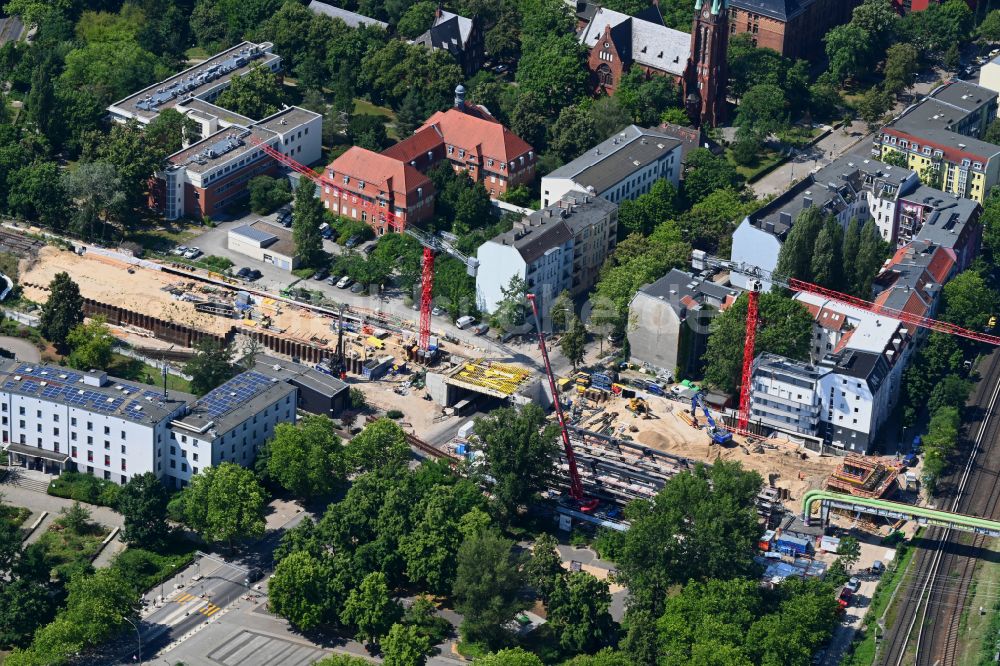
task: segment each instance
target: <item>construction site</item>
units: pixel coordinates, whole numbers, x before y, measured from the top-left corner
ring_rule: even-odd
[[[345,363],[349,382],[364,391],[370,404],[382,410],[401,410],[409,432],[428,441],[449,442],[467,417],[503,404],[551,403],[548,389],[539,370],[483,356],[483,350],[458,343],[442,344],[439,363],[422,370],[416,342],[417,322],[394,320],[354,308],[344,312],[245,287],[224,276],[178,267],[135,261],[93,251],[79,253],[46,246],[22,257],[19,280],[27,298],[39,303],[48,299],[47,286],[58,272],[67,272],[79,286],[89,315],[103,314],[113,326],[183,347],[207,336],[230,342],[242,335],[256,338],[270,352],[317,364],[335,354],[340,321],[344,328]],[[784,498],[794,500],[811,488],[823,488],[837,468],[839,459],[803,453],[796,444],[782,440],[747,441],[737,434],[720,446],[702,415],[693,415],[688,397],[698,392],[686,385],[676,394],[653,382],[597,371],[588,375],[560,378],[557,386],[575,432],[574,438],[580,447],[584,480],[616,491],[610,494],[622,500],[654,495],[664,480],[693,461],[736,460],[756,471]]]

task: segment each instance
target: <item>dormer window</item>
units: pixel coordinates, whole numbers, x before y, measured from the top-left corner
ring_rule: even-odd
[[[349,176],[345,175],[343,178],[343,182],[345,185],[349,184],[350,180]]]
[[[365,185],[365,182],[363,181],[359,181],[359,189],[364,189]]]

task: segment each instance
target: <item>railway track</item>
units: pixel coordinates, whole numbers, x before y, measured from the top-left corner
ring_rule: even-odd
[[[897,592],[900,597],[895,625],[887,632],[879,653],[878,663],[887,666],[901,666],[905,664],[947,666],[956,663],[962,617],[979,549],[986,537],[975,536],[971,545],[960,543],[960,533],[947,528],[934,527],[927,530],[923,540],[934,545],[917,551]],[[952,511],[997,519],[1000,496],[1000,423],[993,418],[1000,395],[1000,351],[989,357],[987,372],[976,388],[974,405],[981,411],[973,418],[965,435],[973,443],[966,464],[945,480],[946,500],[941,503]],[[906,661],[913,634],[916,634],[913,662]]]

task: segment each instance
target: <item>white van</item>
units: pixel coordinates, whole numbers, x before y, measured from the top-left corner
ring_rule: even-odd
[[[457,319],[456,324],[457,328],[463,329],[475,323],[476,319],[471,316],[464,316]]]

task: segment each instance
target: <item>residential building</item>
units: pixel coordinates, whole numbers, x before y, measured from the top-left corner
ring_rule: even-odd
[[[763,353],[754,358],[750,419],[752,423],[772,427],[795,438],[812,438],[813,449],[823,440],[819,435],[823,418],[823,408],[821,379],[829,374],[829,370],[774,354]]]
[[[388,24],[384,22],[322,2],[318,0],[311,0],[308,7],[312,12],[318,15],[324,15],[342,21],[348,26],[353,28],[376,27],[386,30],[388,29]]]
[[[296,419],[296,388],[291,384],[250,369],[240,374],[190,404],[184,414],[170,422],[169,454],[164,454],[165,464],[163,473],[181,487],[187,484],[203,467],[228,462],[248,466],[252,464],[261,445],[273,436],[275,426],[283,422],[294,423]]]
[[[413,42],[432,50],[444,50],[451,54],[461,66],[466,76],[473,76],[482,66],[484,54],[483,34],[479,22],[475,17],[470,19],[444,10],[438,4],[432,26]]]
[[[960,271],[955,252],[949,248],[937,245],[927,240],[915,240],[895,252],[873,283],[873,290],[877,293],[873,301],[878,305],[915,315],[934,318],[937,312],[943,285]],[[919,329],[915,332],[919,335],[926,333],[926,329]]]
[[[290,230],[278,225],[260,220],[229,229],[227,236],[227,247],[232,251],[243,254],[263,263],[272,265],[289,272],[296,268],[298,263],[295,244]]]
[[[581,191],[569,193],[552,205],[530,214],[515,224],[512,230],[485,242],[478,248],[477,303],[485,312],[493,312],[502,298],[502,290],[507,287],[514,275],[524,279],[529,290],[538,296],[542,304],[565,290],[578,294],[589,289],[596,280],[600,267],[614,247],[617,237],[617,206],[603,199]]]
[[[629,318],[628,337],[631,363],[644,365],[653,369],[673,373],[676,378],[698,376],[703,368],[702,357],[705,351],[711,320],[735,301],[741,291],[728,285],[720,284],[691,273],[673,269],[664,277],[639,289],[629,304]]]
[[[366,222],[380,235],[391,229],[393,225],[417,224],[430,218],[434,210],[434,187],[430,179],[415,168],[400,160],[359,147],[353,146],[326,167],[326,179],[334,185],[324,185],[320,197],[325,207],[334,214]]]
[[[1000,183],[1000,146],[980,140],[987,128],[997,115],[997,92],[969,82],[954,80],[937,88],[921,101],[907,109],[878,133],[873,142],[872,155],[877,158],[897,155],[907,160],[907,166],[929,181],[932,176],[943,191],[982,202],[992,187]]]
[[[580,43],[589,50],[588,62],[593,90],[609,94],[614,94],[624,74],[634,67],[640,68],[646,76],[659,75],[671,77],[676,83],[680,83],[686,69],[691,46],[691,36],[687,33],[666,27],[655,5],[637,16],[632,16],[591,4],[593,11],[589,13],[589,20],[579,34]]]
[[[208,121],[220,127],[213,134],[169,156],[163,169],[156,173],[150,189],[149,206],[171,220],[186,217],[201,218],[221,213],[230,205],[248,196],[247,185],[252,178],[261,175],[279,175],[283,167],[261,148],[261,144],[266,144],[303,164],[315,163],[321,156],[322,115],[297,107],[288,107],[263,120],[229,125],[219,116]]]
[[[677,186],[680,179],[682,142],[658,129],[648,129],[630,125],[567,164],[542,177],[541,202],[544,208],[573,190],[584,190],[617,204],[624,200],[630,200],[648,192],[655,181],[662,178]]]
[[[497,199],[513,187],[530,184],[534,180],[537,157],[532,147],[514,134],[492,116],[484,106],[468,104],[465,100],[466,89],[460,84],[456,87],[454,108],[434,114],[411,136],[382,151],[378,164],[390,169],[389,159],[416,171],[424,172],[446,159],[457,172],[465,172],[473,181],[482,182],[491,198]]]
[[[124,485],[133,475],[151,472],[171,486],[181,487],[203,468],[226,460],[249,466],[258,448],[270,437],[277,422],[295,422],[295,387],[255,372],[244,372],[201,398],[109,377],[103,372],[79,372],[55,365],[33,364],[4,359],[0,361],[0,434],[12,463],[57,473],[72,469]]]
[[[659,130],[681,142],[681,173],[686,165],[688,156],[693,149],[704,148],[714,155],[719,156],[724,155],[724,148],[716,141],[707,135],[704,128],[694,128],[672,123],[662,123],[658,126]]]
[[[825,56],[823,38],[831,28],[848,23],[851,18],[853,8],[860,4],[860,0],[729,0],[727,4],[729,15],[729,32],[731,36],[748,33],[756,46],[774,50],[791,59],[803,59],[811,62]]]
[[[845,228],[853,218],[863,224],[870,220],[875,223],[884,239],[894,248],[902,247],[913,240],[925,238],[955,251],[961,266],[967,266],[978,251],[981,235],[979,204],[921,184],[919,175],[911,169],[889,165],[868,157],[863,149],[844,156],[805,178],[762,208],[744,218],[733,234],[732,259],[773,271],[777,264],[780,249],[799,214],[807,208],[815,207],[825,214],[833,215]],[[747,285],[747,277],[734,274],[732,283],[744,289]]]

